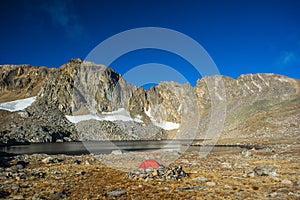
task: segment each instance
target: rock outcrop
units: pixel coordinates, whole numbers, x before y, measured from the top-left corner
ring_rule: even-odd
[[[0,102],[12,101],[14,100],[27,98],[29,97],[36,96],[40,90],[52,69],[45,67],[41,66],[39,67],[27,65],[0,65]]]

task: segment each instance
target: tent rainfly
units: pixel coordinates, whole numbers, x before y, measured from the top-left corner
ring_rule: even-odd
[[[140,169],[145,168],[159,168],[161,166],[157,161],[153,160],[146,160],[142,162],[138,168]]]

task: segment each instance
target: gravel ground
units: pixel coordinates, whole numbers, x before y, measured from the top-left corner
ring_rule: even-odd
[[[11,157],[2,155],[1,159],[0,178],[0,197],[6,199],[108,199],[193,199],[300,199],[300,143],[293,144],[277,145],[258,150],[228,151],[210,153],[205,157],[200,157],[198,152],[185,152],[181,154],[177,152],[136,152],[119,154],[115,152],[114,154],[70,156],[62,155],[48,155],[44,154],[24,155]],[[189,175],[177,180],[162,180],[158,178],[154,180],[144,179],[133,179],[126,177],[126,172],[136,169],[144,159],[156,159],[161,165],[180,167]]]

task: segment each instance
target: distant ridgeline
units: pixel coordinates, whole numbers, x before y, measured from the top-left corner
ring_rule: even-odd
[[[242,140],[257,138],[257,142],[268,141],[271,137],[281,139],[294,134],[299,136],[300,107],[299,80],[272,74],[256,74],[242,75],[237,79],[224,76],[212,76],[199,79],[195,87],[188,84],[181,84],[173,82],[162,82],[146,90],[128,83],[123,79],[121,75],[102,65],[84,61],[80,59],[72,59],[59,68],[38,67],[27,65],[0,65],[0,144],[11,144],[37,142],[59,142],[81,140],[129,140],[177,138],[182,139],[204,138],[211,123],[212,108],[218,109],[218,103],[226,107],[226,115],[223,128],[220,134],[220,139],[240,138]],[[186,128],[191,124],[196,135],[185,135]],[[216,102],[212,102],[211,96],[216,98]],[[221,80],[225,87],[219,87]]]

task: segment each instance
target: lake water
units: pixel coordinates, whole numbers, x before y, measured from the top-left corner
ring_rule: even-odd
[[[200,146],[190,146],[190,144],[203,141],[204,140],[161,140],[159,141],[100,141],[78,142],[52,143],[36,143],[28,145],[20,145],[0,147],[0,152],[4,152],[18,154],[32,154],[36,153],[55,154],[59,154],[78,155],[92,153],[96,154],[105,153],[110,153],[114,150],[120,149],[124,152],[129,151],[144,151],[155,150],[159,149],[168,151],[171,150],[185,151],[183,150],[192,151],[200,151],[200,147],[204,152],[206,150]],[[217,145],[215,146],[208,146],[207,151],[217,152],[222,151],[241,150],[242,148],[235,146],[225,146]]]

